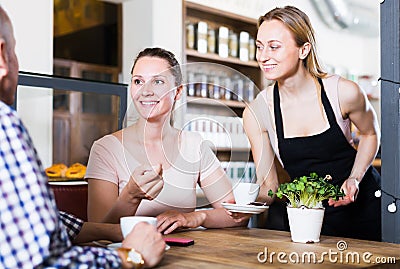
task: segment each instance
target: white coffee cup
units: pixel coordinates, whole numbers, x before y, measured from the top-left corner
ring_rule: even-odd
[[[245,205],[255,201],[259,193],[260,188],[259,184],[254,183],[250,183],[238,182],[233,187],[233,193],[235,198],[236,204]]]
[[[130,233],[137,223],[142,222],[146,222],[156,227],[157,227],[157,218],[155,217],[141,216],[127,216],[125,217],[121,217],[120,220],[120,225],[122,233],[124,238]]]

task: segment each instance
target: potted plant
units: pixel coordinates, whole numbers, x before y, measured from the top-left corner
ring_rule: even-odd
[[[275,193],[270,189],[268,194],[272,197],[274,194],[279,198],[286,197],[288,201],[287,209],[292,241],[306,243],[319,242],[319,240],[325,209],[322,202],[330,198],[337,200],[339,197],[343,197],[344,195],[339,186],[335,186],[329,182],[332,178],[329,174],[323,178],[319,177],[316,173],[312,173],[308,176],[304,176],[297,178],[290,182],[281,184]]]

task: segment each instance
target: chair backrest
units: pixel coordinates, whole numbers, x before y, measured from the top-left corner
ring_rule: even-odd
[[[77,182],[49,182],[49,184],[54,193],[56,202],[58,209],[74,215],[87,222],[87,213],[88,191],[88,187],[87,183],[83,181]]]

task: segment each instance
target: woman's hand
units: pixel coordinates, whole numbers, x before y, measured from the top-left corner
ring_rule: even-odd
[[[245,213],[233,212],[229,212],[231,211],[226,210],[227,213],[235,222],[240,223],[246,221],[247,221],[251,218],[253,214]]]
[[[357,197],[359,189],[359,182],[356,178],[352,177],[350,177],[342,184],[341,188],[345,194],[345,196],[340,198],[336,201],[332,199],[329,199],[328,203],[331,207],[333,205],[334,207],[347,205],[355,201]]]
[[[161,191],[163,187],[164,182],[162,176],[162,169],[161,164],[156,166],[142,165],[136,168],[133,172],[127,184],[122,191],[120,197],[122,199],[136,203],[142,199],[146,199],[151,200],[155,198]]]
[[[251,218],[253,214],[243,213],[235,212],[231,212],[225,209],[225,211],[229,217],[230,216],[235,222],[239,223],[242,222],[247,221]],[[236,204],[235,200],[230,200],[226,203]]]
[[[118,196],[118,185],[102,180],[91,180],[89,187],[89,200],[92,199],[88,206],[90,206],[88,220],[98,222],[119,223],[120,217],[125,216],[135,215],[138,207],[142,199],[147,199],[152,200],[161,192],[164,182],[163,182],[161,165],[153,166],[147,165],[141,165],[134,170],[129,180]]]
[[[206,218],[206,214],[204,212],[198,211],[187,213],[182,213],[174,210],[170,210],[163,213],[157,216],[157,225],[158,231],[164,234],[168,234],[172,232],[178,228],[195,228],[202,225]]]

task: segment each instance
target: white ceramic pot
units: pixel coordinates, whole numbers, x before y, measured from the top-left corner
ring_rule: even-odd
[[[287,209],[288,216],[291,236],[293,242],[307,243],[315,242],[319,242],[321,229],[324,216],[325,208],[306,208],[308,207],[293,208],[288,206]]]

